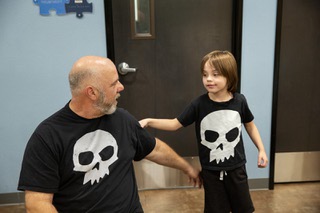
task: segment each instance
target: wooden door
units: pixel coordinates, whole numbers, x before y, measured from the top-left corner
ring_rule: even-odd
[[[319,82],[320,76],[319,68],[320,64],[320,57],[319,53],[320,41],[320,2],[317,0],[279,0],[278,5],[278,15],[281,19],[278,20],[278,27],[277,48],[278,56],[275,85],[277,98],[275,98],[276,110],[272,113],[276,114],[273,126],[273,140],[272,145],[275,152],[275,161],[274,182],[278,183],[283,182],[314,181],[320,181],[320,146],[318,133],[320,128],[320,95],[319,97],[320,86]]]

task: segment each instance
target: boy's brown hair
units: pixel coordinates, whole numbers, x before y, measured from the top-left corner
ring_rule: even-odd
[[[224,51],[216,50],[209,53],[203,57],[201,64],[201,72],[203,75],[204,67],[207,62],[213,67],[223,76],[227,79],[228,89],[229,92],[234,93],[237,91],[238,77],[237,69],[237,65],[236,61],[234,57],[230,52],[226,51]]]

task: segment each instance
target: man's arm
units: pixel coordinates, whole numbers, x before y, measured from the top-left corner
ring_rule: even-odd
[[[156,163],[162,165],[170,167],[181,170],[186,174],[189,176],[189,180],[191,183],[192,181],[194,186],[199,186],[197,187],[201,188],[202,184],[199,174],[199,170],[193,167],[185,160],[180,156],[171,148],[165,143],[162,141],[156,138],[156,143],[155,147],[152,152],[148,155],[145,158]]]
[[[25,198],[26,212],[29,213],[44,213],[42,212],[51,213],[58,213],[58,212],[52,203],[53,198],[53,194],[49,193],[45,193],[30,191],[25,191]]]

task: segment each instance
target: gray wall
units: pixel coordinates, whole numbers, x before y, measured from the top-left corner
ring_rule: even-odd
[[[39,16],[39,7],[33,4],[32,0],[0,0],[0,63],[1,67],[0,88],[0,141],[1,145],[0,154],[0,194],[16,192],[17,183],[24,149],[28,139],[39,122],[63,106],[70,98],[67,76],[73,62],[78,58],[84,55],[97,55],[106,56],[106,45],[103,1],[93,1],[93,13],[85,13],[83,18],[79,19],[73,14],[58,16],[53,13],[50,17]],[[275,30],[276,10],[276,0],[244,0],[242,71],[241,91],[245,94],[256,118],[256,122],[268,152],[270,145],[271,108]],[[257,154],[256,149],[249,139],[245,137],[248,162],[248,168],[249,178],[269,178],[269,169],[260,170],[256,168]]]

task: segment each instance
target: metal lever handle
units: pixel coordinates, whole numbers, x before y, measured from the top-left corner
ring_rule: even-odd
[[[138,70],[135,68],[130,68],[128,64],[124,62],[123,62],[119,64],[118,67],[118,71],[121,75],[125,75],[130,72],[135,72]]]

